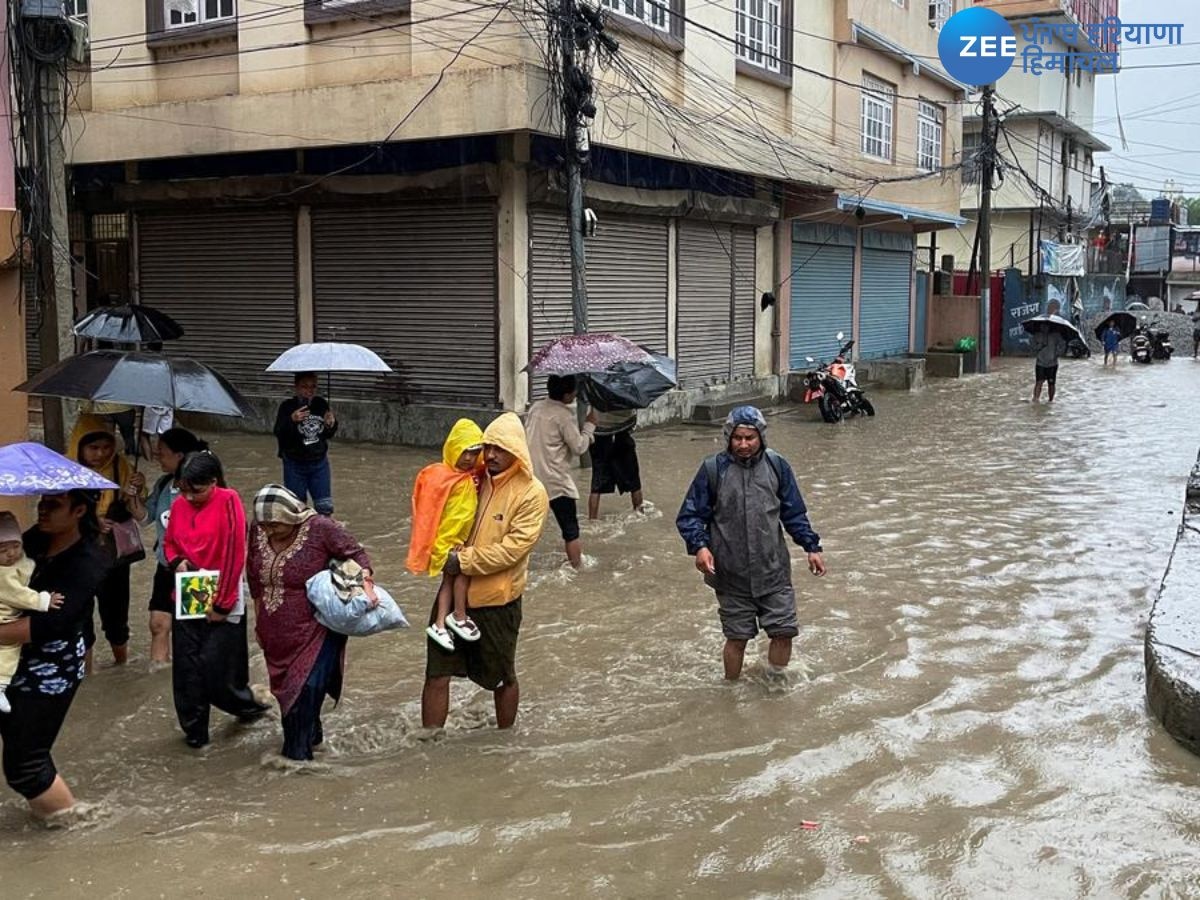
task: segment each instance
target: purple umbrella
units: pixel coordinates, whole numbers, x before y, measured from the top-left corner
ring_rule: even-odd
[[[541,375],[564,375],[603,371],[621,363],[654,363],[654,356],[631,341],[619,335],[608,333],[589,333],[558,338],[540,349],[532,358],[527,368],[530,373]]]
[[[38,443],[24,442],[0,447],[0,495],[17,496],[62,493],[73,489],[96,490],[118,490],[119,486],[105,479],[93,471]]]

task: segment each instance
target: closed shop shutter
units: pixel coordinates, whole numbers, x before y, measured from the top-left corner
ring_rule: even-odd
[[[860,299],[860,328],[859,351],[861,356],[867,358],[906,354],[909,350],[910,290],[912,275],[912,256],[911,252],[863,248]]]
[[[360,343],[376,351],[397,372],[396,376],[338,376],[339,393],[383,399],[389,396],[494,407],[498,402],[497,295],[497,212],[492,201],[454,205],[409,203],[405,204],[318,208],[311,211],[316,339]]]
[[[678,372],[681,384],[691,386],[729,379],[731,372],[732,340],[732,302],[733,261],[732,230],[728,227],[698,221],[680,220],[678,235],[678,330],[677,334]]]
[[[835,334],[842,331],[848,340],[852,329],[854,247],[850,246],[794,241],[792,245],[789,338],[790,342],[789,365],[792,370],[803,370],[809,365],[805,358],[831,360],[839,346]]]
[[[595,236],[586,240],[589,332],[614,332],[660,353],[667,350],[668,221],[661,217],[604,214]],[[569,238],[565,216],[561,209],[535,208],[530,211],[529,294],[530,355],[551,341],[573,331]],[[544,378],[531,380],[531,397],[544,395]]]
[[[734,329],[733,376],[738,377],[748,377],[754,375],[754,352],[756,312],[758,300],[756,286],[756,231],[753,227],[737,226],[733,230],[734,278]]]
[[[289,382],[286,377],[264,374],[265,368],[281,353],[297,341],[295,218],[292,210],[258,210],[198,211],[181,213],[143,213],[138,216],[140,301],[174,317],[184,329],[184,338],[164,345],[165,352],[189,356],[216,369],[240,389],[255,394],[277,394]]]

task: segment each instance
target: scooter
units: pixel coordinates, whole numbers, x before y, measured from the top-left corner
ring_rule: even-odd
[[[1151,364],[1153,350],[1150,336],[1144,326],[1139,326],[1131,339],[1131,358],[1133,362]]]
[[[804,403],[817,401],[824,422],[835,423],[848,416],[863,415],[872,417],[876,414],[873,405],[865,396],[857,384],[855,366],[846,359],[855,342],[851,340],[841,346],[833,361],[806,373]],[[844,333],[840,332],[835,336],[839,342],[844,339]],[[805,357],[809,363],[817,362],[811,357]]]
[[[1174,349],[1170,339],[1169,331],[1165,330],[1151,330],[1150,337],[1153,359],[1157,360],[1168,361],[1171,359]]]

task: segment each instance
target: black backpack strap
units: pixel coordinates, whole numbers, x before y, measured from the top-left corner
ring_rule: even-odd
[[[703,466],[706,473],[709,495],[710,509],[715,511],[719,489],[720,476],[717,463],[717,455],[710,455],[704,459]]]

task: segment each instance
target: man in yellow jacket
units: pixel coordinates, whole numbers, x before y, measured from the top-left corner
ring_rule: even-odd
[[[541,534],[548,514],[547,491],[534,475],[522,423],[514,413],[503,413],[486,428],[483,437],[487,476],[481,491],[473,530],[464,548],[449,555],[443,570],[451,575],[461,572],[469,576],[468,608],[482,635],[477,642],[457,642],[452,652],[428,641],[426,679],[422,695],[422,725],[428,728],[443,728],[448,715],[451,677],[467,677],[482,688],[493,692],[499,729],[513,726],[520,700],[515,661],[516,648],[522,614],[521,605],[529,557]]]

